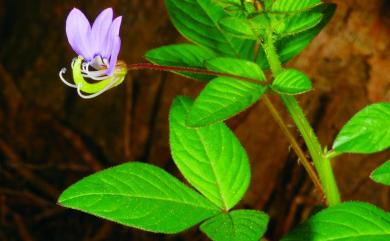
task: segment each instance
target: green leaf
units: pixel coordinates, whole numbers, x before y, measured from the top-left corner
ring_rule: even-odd
[[[366,107],[353,116],[342,129],[337,136],[332,148],[341,153],[362,153],[368,154],[382,151],[390,147],[390,103],[378,103]]]
[[[323,14],[320,23],[314,27],[306,31],[293,35],[289,35],[277,41],[277,47],[280,58],[283,63],[288,61],[300,53],[301,53],[304,48],[309,45],[309,44],[319,33],[326,25],[334,14],[337,5],[330,3],[322,4],[317,6],[318,12]]]
[[[213,216],[220,212],[218,208],[206,199],[191,189],[163,170],[157,167],[147,164],[134,162],[121,165],[101,171],[85,178],[71,186],[62,193],[58,201],[62,206],[78,210],[128,226],[148,231],[166,233],[177,233],[189,228],[204,220]]]
[[[253,58],[253,51],[254,41],[235,38],[226,34],[220,27],[218,24],[221,19],[227,16],[223,8],[212,0],[165,0],[167,10],[172,22],[178,31],[186,38],[193,42],[208,48],[221,55],[243,58]]]
[[[238,7],[242,8],[241,4],[241,0],[215,0],[215,3],[223,7],[225,8],[223,9],[229,8],[227,7],[231,7],[233,6],[238,8]]]
[[[188,115],[186,124],[191,127],[198,127],[205,126],[225,120],[235,115],[244,110],[256,102],[266,91],[266,87],[236,79],[224,77],[220,77],[209,82],[197,98]]]
[[[277,32],[283,36],[291,35],[295,35],[299,33],[310,29],[319,24],[322,18],[322,14],[321,13],[313,12],[308,11],[308,12],[299,13],[292,16],[287,16],[284,20],[283,28]]]
[[[185,97],[177,97],[172,105],[169,117],[170,131],[170,143],[172,155],[175,163],[185,178],[206,197],[218,206],[226,210],[230,209],[241,200],[249,185],[250,177],[249,161],[245,150],[230,129],[225,124],[220,123],[201,128],[190,128],[185,125],[185,121],[193,101]]]
[[[390,240],[390,214],[370,204],[359,202],[346,202],[323,210],[313,216],[301,225],[300,225],[280,241],[364,241],[386,241]]]
[[[376,182],[379,183],[384,184],[388,186],[390,186],[390,160],[389,160],[386,162],[378,168],[371,174],[370,178]]]
[[[205,233],[211,240],[216,241],[259,241],[264,234],[266,230],[269,219],[269,217],[264,213],[253,210],[237,210],[227,213],[223,213],[215,217],[210,219],[203,223],[200,227],[201,231]]]
[[[147,52],[145,57],[150,62],[164,66],[174,66],[205,69],[205,62],[210,59],[217,57],[217,55],[212,51],[202,47],[190,44],[179,44],[173,45],[165,46],[154,49]],[[213,78],[213,76],[198,74],[191,73],[187,72],[180,72],[178,73],[191,78],[201,80],[205,80],[207,81]]]
[[[269,14],[272,20],[272,26],[275,31],[282,36],[291,35],[307,30],[317,25],[321,21],[322,15],[318,10],[318,5],[322,2],[319,0],[309,0],[299,1],[279,0],[274,3],[272,7],[272,13]]]
[[[307,8],[312,7],[316,5],[321,3],[321,0],[298,0],[300,1],[294,0],[275,0],[272,6],[272,11],[281,12],[288,12],[306,9]]]
[[[265,80],[265,76],[261,68],[255,63],[250,61],[232,58],[222,57],[218,57],[213,59],[208,60],[205,65],[207,69],[214,71],[235,75],[243,77],[261,81]]]
[[[266,92],[267,88],[264,86],[237,79],[224,77],[219,77],[210,82],[199,95],[191,109],[187,119],[187,125],[194,127],[204,126],[225,120],[235,115],[244,110],[254,103]],[[258,80],[259,82],[265,79],[264,73],[258,65],[249,61],[231,58],[218,57],[207,61],[206,66],[209,70],[235,75],[250,79],[254,81]]]
[[[312,88],[312,83],[308,77],[304,74],[301,72],[294,69],[288,69],[280,73],[273,82],[271,88],[275,91],[281,94],[300,94],[311,90]]]
[[[221,27],[224,30],[234,35],[235,37],[240,38],[250,39],[257,40],[258,38],[257,33],[256,35],[256,30],[252,28],[251,24],[246,18],[232,17],[226,17],[222,19],[221,19],[219,23],[220,23]]]
[[[276,46],[280,59],[283,64],[287,62],[297,55],[302,52],[319,33],[326,25],[330,20],[334,13],[337,5],[330,3],[323,3],[316,6],[309,10],[312,13],[318,13],[322,14],[321,20],[318,24],[311,28],[305,31],[290,35],[285,36],[283,35],[279,36],[279,38],[276,42]],[[268,63],[265,61],[266,57],[262,47],[255,61],[264,69],[269,67]],[[305,5],[300,5],[301,1],[294,1],[297,5],[296,10]]]

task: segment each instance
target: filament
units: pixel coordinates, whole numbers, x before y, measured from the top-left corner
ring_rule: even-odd
[[[77,88],[77,86],[68,82],[63,76],[66,72],[67,70],[66,68],[62,68],[59,73],[59,76],[63,83],[70,87],[75,88]]]

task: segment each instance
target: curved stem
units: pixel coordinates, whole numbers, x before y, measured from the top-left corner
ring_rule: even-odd
[[[297,155],[304,168],[305,168],[309,176],[313,182],[315,187],[319,194],[323,197],[325,197],[325,195],[320,181],[315,170],[310,162],[306,157],[305,154],[299,145],[297,141],[284,122],[282,118],[277,110],[268,97],[268,96],[264,95],[263,98],[262,98],[268,109],[270,110],[271,114],[282,130],[284,134],[290,142],[291,146]]]
[[[220,72],[212,71],[205,69],[193,68],[187,67],[165,66],[148,63],[140,63],[138,64],[132,64],[127,66],[127,67],[129,71],[134,70],[144,70],[142,69],[149,70],[167,71],[172,72],[188,72],[197,74],[201,74],[213,76],[228,77],[246,81],[247,82],[258,84],[263,84],[258,80],[254,79],[240,76],[232,74],[224,73]]]
[[[318,140],[310,124],[295,97],[287,95],[281,95],[281,98],[288,110],[303,138],[306,144],[320,178],[326,197],[327,201],[330,206],[340,203],[340,197],[338,189],[331,165],[330,160],[326,157]],[[274,77],[281,73],[283,70],[280,60],[275,47],[272,32],[270,31],[264,44],[264,49]]]

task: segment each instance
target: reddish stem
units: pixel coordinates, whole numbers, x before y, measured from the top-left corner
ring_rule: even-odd
[[[127,66],[128,70],[141,70],[145,69],[161,71],[176,72],[187,72],[196,74],[200,74],[213,76],[228,77],[243,80],[251,83],[260,84],[260,80],[244,77],[232,74],[224,73],[197,68],[184,67],[168,66],[157,65],[149,63],[139,63],[137,64],[132,64]]]

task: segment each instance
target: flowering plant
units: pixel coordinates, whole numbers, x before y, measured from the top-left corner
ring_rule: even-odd
[[[120,50],[121,42],[119,35],[122,17],[118,17],[113,20],[113,12],[111,8],[103,10],[91,26],[84,14],[78,9],[74,8],[69,14],[66,23],[66,32],[69,43],[74,51],[79,55],[73,60],[71,65],[73,72],[73,77],[75,84],[68,83],[63,76],[67,68],[63,68],[60,72],[60,79],[67,85],[77,89],[79,96],[85,98],[92,98],[97,96],[109,89],[121,83],[125,78],[127,71],[126,65],[122,62],[117,62],[118,55]],[[88,83],[83,77],[101,82],[93,83]],[[81,92],[91,93],[88,97]]]
[[[150,51],[145,55],[151,63],[127,65],[117,59],[120,47],[119,32],[121,17],[112,20],[112,9],[106,9],[97,18],[91,27],[84,15],[77,9],[73,9],[67,18],[66,27],[69,44],[79,56],[72,63],[74,85],[63,78],[64,70],[60,72],[61,79],[68,85],[77,89],[81,97],[92,98],[121,83],[125,78],[127,71],[146,68],[173,72],[197,80],[204,81],[206,86],[195,100],[182,96],[174,99],[169,116],[170,147],[173,160],[189,185],[184,184],[165,171],[150,164],[132,162],[107,169],[87,177],[65,190],[59,198],[59,203],[63,206],[83,211],[127,226],[158,233],[179,233],[200,223],[200,229],[213,241],[257,241],[263,237],[269,221],[269,215],[256,210],[233,210],[246,192],[250,182],[250,168],[249,157],[237,138],[224,122],[260,100],[264,102],[283,131],[311,179],[318,194],[318,200],[323,203],[323,209],[284,237],[283,241],[373,240],[378,241],[390,240],[390,214],[368,203],[350,201],[342,202],[331,164],[332,159],[348,153],[369,154],[387,150],[390,146],[390,103],[377,103],[366,107],[350,119],[338,134],[330,148],[321,145],[295,96],[312,90],[312,82],[306,75],[298,70],[282,66],[301,52],[325,26],[333,14],[336,5],[314,0],[165,0],[169,15],[176,29],[192,43],[164,46]],[[269,98],[269,94],[279,95],[304,140],[311,158],[309,159]],[[390,185],[390,166],[388,161],[371,175],[372,179],[385,185]],[[93,83],[86,82],[84,78],[93,79]]]

